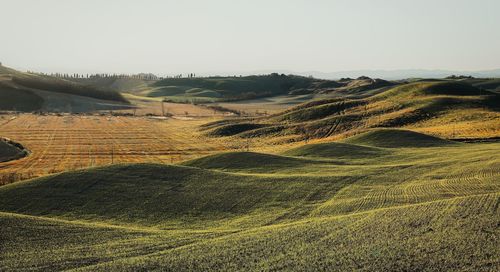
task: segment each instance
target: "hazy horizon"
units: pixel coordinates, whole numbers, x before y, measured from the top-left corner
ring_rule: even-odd
[[[416,69],[466,71],[500,69],[500,33],[497,29],[500,24],[500,18],[495,13],[500,7],[500,2],[491,0],[469,1],[346,1],[204,1],[72,1],[0,1],[5,9],[0,20],[5,27],[0,49],[0,62],[13,68],[46,72],[92,73],[97,72],[128,73],[150,72],[161,75],[184,73],[211,74],[232,73],[236,74],[257,71],[331,72],[359,70],[385,70]]]

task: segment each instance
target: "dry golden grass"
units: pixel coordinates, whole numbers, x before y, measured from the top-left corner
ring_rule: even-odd
[[[408,127],[407,128],[424,133],[435,135],[445,138],[457,139],[462,138],[491,138],[500,136],[500,113],[481,109],[471,109],[466,111],[449,111],[439,117],[439,119],[436,118],[424,121]]]
[[[500,114],[498,110],[499,96],[491,92],[484,92],[470,85],[451,82],[424,82],[401,85],[372,96],[360,99],[328,99],[305,103],[278,114],[274,114],[266,118],[257,118],[245,120],[246,124],[259,124],[260,126],[249,126],[243,131],[236,129],[232,126],[238,122],[227,122],[212,126],[212,134],[222,136],[233,135],[244,137],[269,137],[282,138],[286,141],[303,141],[313,138],[321,138],[320,142],[344,138],[372,128],[383,127],[401,128],[414,130],[449,139],[478,138],[494,138],[500,136]]]
[[[145,117],[74,116],[43,116],[28,114],[20,115],[6,115],[0,116],[0,127],[2,136],[10,138],[21,143],[33,153],[28,157],[15,161],[0,163],[0,185],[23,179],[71,170],[115,163],[151,162],[158,163],[173,163],[223,151],[236,150],[244,148],[238,141],[225,139],[207,138],[198,131],[198,126],[212,119],[176,120],[178,119],[158,120]]]

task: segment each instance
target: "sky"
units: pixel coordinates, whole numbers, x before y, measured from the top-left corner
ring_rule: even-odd
[[[409,69],[487,70],[500,68],[500,0],[260,0],[178,0],[174,1],[134,0],[0,0],[0,62],[13,68],[46,72],[88,72],[129,73],[150,72],[160,75],[169,75],[183,73],[212,74],[235,74],[256,71],[318,71],[327,72],[370,69],[394,70]]]

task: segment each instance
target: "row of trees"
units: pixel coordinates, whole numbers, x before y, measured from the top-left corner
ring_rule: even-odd
[[[167,76],[163,78],[196,78],[196,77],[195,73],[190,73],[185,76],[182,74],[175,75],[171,76]],[[162,77],[161,79],[163,79]]]
[[[162,79],[162,78],[150,73],[131,74],[109,74],[105,73],[95,74],[83,74],[75,73],[71,74],[65,73],[52,73],[48,74],[44,73],[37,73],[39,74],[49,76],[66,79],[88,79],[111,78],[129,78],[147,80],[157,80]],[[33,73],[33,72],[28,71],[28,72]]]
[[[28,73],[41,75],[45,76],[49,76],[66,79],[89,79],[112,78],[126,78],[146,80],[160,80],[166,78],[196,78],[196,73],[190,73],[186,75],[180,74],[171,76],[161,77],[151,73],[127,74],[116,74],[98,73],[94,74],[64,73],[44,73],[31,71],[27,71]]]

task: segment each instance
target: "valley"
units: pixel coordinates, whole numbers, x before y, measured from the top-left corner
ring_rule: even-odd
[[[389,82],[365,77],[335,81],[280,75],[227,78],[141,80],[126,78],[60,79],[3,69],[4,74],[0,79],[0,95],[10,99],[0,105],[0,225],[0,271],[34,270],[119,271],[256,271],[279,270],[397,271],[412,270],[439,271],[496,271],[500,266],[499,236],[500,200],[500,97],[496,79],[426,79]],[[248,88],[271,88],[274,92],[249,94]],[[280,88],[283,81],[298,84],[285,90]],[[198,99],[217,91],[219,95],[210,99]],[[95,94],[114,98],[110,100],[96,98]],[[200,87],[225,89],[191,90]],[[14,75],[28,80],[15,80]]]

